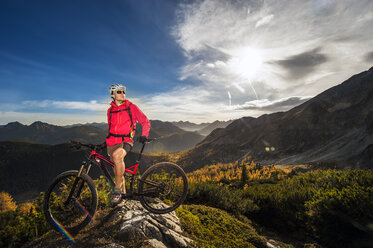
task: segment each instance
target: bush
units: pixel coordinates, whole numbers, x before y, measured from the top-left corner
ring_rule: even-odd
[[[226,186],[220,185],[216,183],[208,182],[200,182],[198,183],[190,184],[188,190],[188,194],[186,202],[203,204],[223,209],[236,215],[245,214],[258,210],[258,206],[254,204],[252,200],[244,197],[244,191]]]
[[[262,237],[258,235],[253,227],[236,219],[225,212],[221,210],[199,205],[185,205],[177,209],[176,212],[182,224],[183,228],[196,242],[198,247],[253,247],[266,247],[266,240]]]
[[[238,216],[242,214],[250,218],[272,230],[294,238],[306,241],[316,241],[329,247],[359,246],[356,242],[366,239],[368,243],[373,241],[367,236],[373,234],[368,224],[373,223],[373,170],[349,170],[341,171],[329,169],[330,170],[318,170],[285,178],[276,182],[272,182],[260,180],[248,182],[242,190],[235,185],[241,182],[234,180],[225,180],[224,184],[216,182],[202,182],[190,184],[187,202],[192,203],[204,204],[225,210]]]

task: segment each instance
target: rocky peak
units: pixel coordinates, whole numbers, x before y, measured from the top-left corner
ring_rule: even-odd
[[[53,125],[39,121],[36,121],[30,125],[30,127],[37,128],[37,129],[44,128],[48,128],[53,126]]]
[[[188,247],[188,245],[192,240],[182,235],[182,231],[179,219],[174,212],[162,215],[150,213],[144,209],[138,201],[129,200],[121,203],[118,209],[112,217],[111,221],[115,221],[118,229],[116,236],[117,239],[121,241],[127,241],[133,239],[146,239],[143,246],[150,247],[155,247],[160,248],[165,247]]]
[[[77,234],[73,236],[74,242],[74,247],[83,247],[118,248],[131,247],[146,248],[191,247],[193,240],[184,236],[181,226],[180,221],[175,212],[171,212],[166,214],[154,214],[149,212],[143,208],[139,201],[133,200],[125,200],[114,208],[107,209],[103,212],[96,213],[94,219],[95,220]],[[39,248],[72,247],[72,245],[64,235],[53,230],[39,238],[23,246],[23,248]]]
[[[23,127],[24,125],[17,121],[13,122],[9,122],[6,126],[5,124],[4,128],[12,128],[19,127]]]

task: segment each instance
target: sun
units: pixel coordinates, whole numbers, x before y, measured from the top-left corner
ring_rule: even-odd
[[[249,80],[253,79],[261,68],[263,64],[262,56],[261,55],[260,50],[249,47],[245,47],[245,48],[238,49],[234,54],[232,58],[227,62],[228,66],[233,73],[243,78],[244,79]]]

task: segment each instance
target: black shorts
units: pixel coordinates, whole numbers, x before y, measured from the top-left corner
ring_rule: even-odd
[[[116,149],[117,150],[119,148],[123,148],[126,152],[127,155],[131,150],[133,145],[131,143],[125,142],[127,143],[120,143],[113,146],[107,146],[107,152],[110,157],[111,160],[112,155]]]

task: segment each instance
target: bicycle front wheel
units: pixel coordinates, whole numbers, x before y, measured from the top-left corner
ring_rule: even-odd
[[[139,182],[138,191],[140,201],[144,208],[153,213],[162,214],[175,210],[186,199],[188,184],[187,178],[183,169],[174,163],[166,162],[161,162],[152,166],[145,171]]]
[[[66,231],[74,235],[87,225],[93,218],[97,205],[97,191],[93,181],[89,176],[83,173],[77,178],[78,171],[74,170],[70,170],[60,174],[55,178],[45,194],[44,203],[44,214],[48,223],[56,230],[62,232]]]

